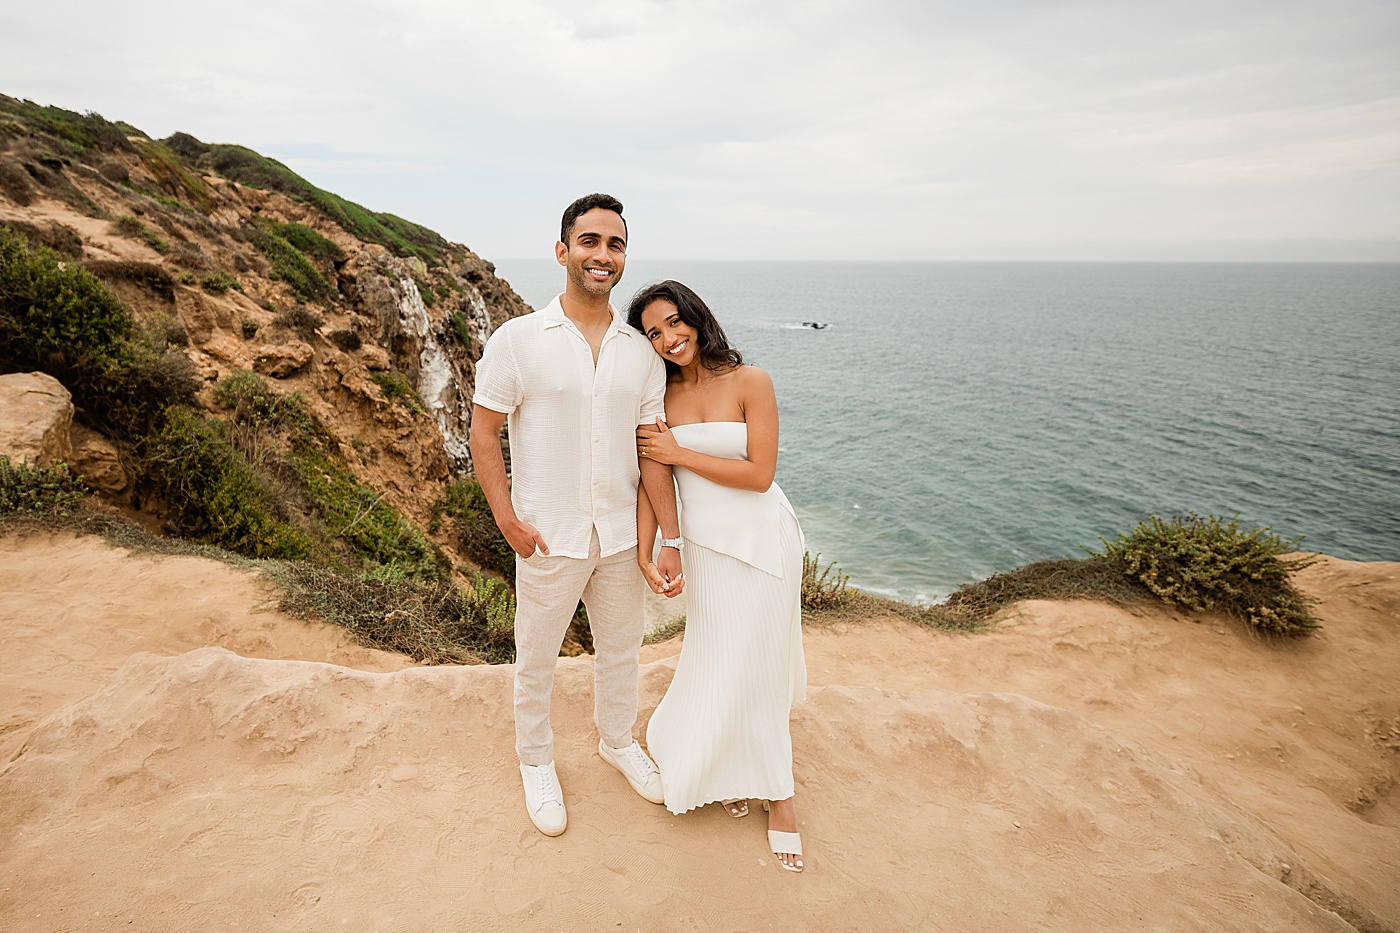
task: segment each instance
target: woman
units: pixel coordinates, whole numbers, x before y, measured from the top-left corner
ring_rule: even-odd
[[[803,870],[795,810],[789,714],[792,703],[805,697],[806,675],[801,642],[800,592],[804,541],[792,507],[773,480],[778,452],[778,411],[771,379],[764,371],[744,364],[709,309],[690,288],[668,280],[642,290],[629,305],[628,323],[648,337],[667,367],[666,421],[638,428],[638,455],[672,466],[679,493],[687,615],[686,634],[673,681],[648,724],[647,745],[661,772],[666,807],[675,814],[720,801],[733,817],[747,815],[747,797],[760,798],[769,814],[769,844],[783,869]],[[644,491],[638,505],[639,542],[654,542],[658,525]],[[664,584],[644,544],[637,555],[644,575],[658,593]]]

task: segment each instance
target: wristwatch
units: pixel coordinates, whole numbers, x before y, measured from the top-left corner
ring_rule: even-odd
[[[682,537],[678,536],[674,538],[662,538],[660,542],[660,547],[671,547],[677,549],[678,551],[683,550],[684,544]]]

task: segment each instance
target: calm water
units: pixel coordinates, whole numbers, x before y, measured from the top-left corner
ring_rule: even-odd
[[[1073,556],[1152,514],[1239,514],[1243,523],[1271,526],[1285,537],[1307,534],[1305,546],[1354,560],[1400,560],[1400,265],[1262,264],[769,263],[631,262],[614,302],[620,304],[645,283],[669,276],[688,283],[704,297],[748,359],[773,374],[783,423],[778,480],[798,510],[810,549],[837,561],[859,587],[915,600],[934,600],[961,584],[1041,558]],[[563,270],[550,260],[498,262],[498,271],[536,308],[562,288]],[[824,330],[803,328],[802,321],[827,322]]]

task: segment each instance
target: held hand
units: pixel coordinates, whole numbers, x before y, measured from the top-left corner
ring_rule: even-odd
[[[684,577],[681,567],[681,560],[679,551],[670,547],[661,547],[656,564],[659,575],[667,582],[667,588],[662,592],[669,598],[677,596],[682,592],[684,585]]]
[[[638,456],[663,464],[672,465],[677,463],[681,453],[681,449],[664,420],[657,418],[655,426],[647,425],[639,426],[636,432]]]
[[[652,561],[643,559],[639,561],[639,566],[648,586],[653,592],[665,595],[669,588],[669,584]]]
[[[524,559],[535,555],[537,547],[539,554],[549,556],[549,549],[537,530],[529,523],[516,520],[513,524],[501,528],[502,533],[513,550]]]

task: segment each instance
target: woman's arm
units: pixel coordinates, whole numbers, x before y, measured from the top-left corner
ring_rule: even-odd
[[[643,426],[637,432],[639,454],[654,461],[684,467],[719,485],[765,493],[774,481],[778,448],[778,411],[771,379],[765,371],[746,366],[741,372],[740,403],[747,427],[747,460],[734,460],[707,455],[680,446],[663,423],[659,422],[657,427]]]

